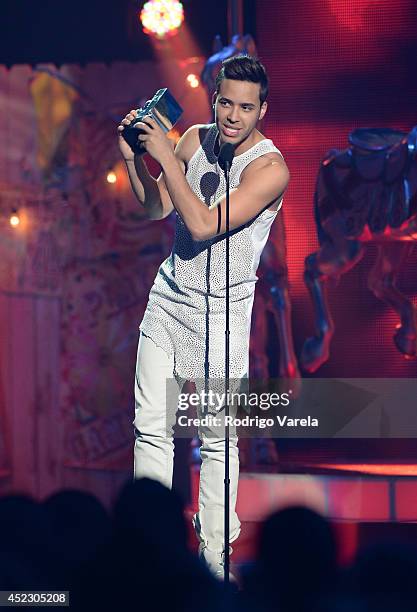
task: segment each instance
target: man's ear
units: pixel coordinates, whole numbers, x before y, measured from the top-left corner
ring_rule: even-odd
[[[261,106],[259,117],[259,119],[257,120],[262,120],[267,110],[268,105],[266,101],[264,101]]]
[[[217,98],[217,92],[214,92],[212,96],[212,105],[214,106],[216,102]]]

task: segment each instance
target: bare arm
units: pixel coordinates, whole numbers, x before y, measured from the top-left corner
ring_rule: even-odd
[[[230,230],[240,227],[252,219],[282,196],[288,184],[290,176],[284,160],[276,153],[276,157],[270,155],[245,171],[239,187],[230,191]],[[169,156],[163,164],[163,170],[169,193],[174,204],[195,240],[206,240],[226,232],[226,216],[225,212],[226,196],[222,196],[209,208],[198,199],[189,188],[188,184],[183,181]]]
[[[176,158],[167,141],[166,135],[154,120],[146,116],[139,124],[144,133],[139,135],[138,139],[143,142],[148,153],[161,164],[165,184],[172,203],[188,228],[194,240],[203,241],[225,233],[225,195],[218,199],[210,208],[196,196],[189,186]],[[230,198],[230,230],[235,229],[245,224],[271,205],[283,195],[289,180],[289,172],[284,160],[278,153],[270,153],[249,164],[242,175],[242,179],[238,188],[231,191]],[[187,132],[192,132],[197,126]]]
[[[203,125],[199,124],[192,126],[182,135],[175,148],[174,154],[174,158],[176,161],[183,181],[188,185],[185,176],[186,168],[189,161],[200,144],[199,137],[199,132]],[[172,211],[175,207],[171,198],[166,182],[164,172],[162,171],[157,179],[157,183],[161,200],[164,204],[164,210],[168,211],[164,216]]]
[[[161,219],[167,216],[172,210],[172,205],[169,198],[164,198],[158,187],[158,181],[151,175],[143,158],[143,156],[135,155],[133,159],[125,161],[131,186],[136,197],[141,204],[145,209],[148,217],[154,220]]]
[[[157,180],[152,176],[149,171],[145,161],[143,155],[134,155],[130,148],[121,136],[124,124],[128,126],[135,116],[135,111],[131,111],[121,123],[118,129],[119,133],[119,145],[126,164],[128,174],[132,189],[136,197],[145,209],[150,219],[163,219],[171,213],[174,207],[165,183],[164,175],[162,171]],[[175,149],[174,156],[180,172],[184,177],[186,163],[197,147],[196,140],[196,132],[199,126],[193,126],[182,136]]]

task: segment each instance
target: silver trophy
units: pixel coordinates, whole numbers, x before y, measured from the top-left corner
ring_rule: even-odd
[[[151,116],[166,133],[171,130],[183,113],[183,110],[166,87],[157,91],[151,100],[147,101],[143,108],[137,109],[136,114],[136,118],[127,126],[125,126],[121,134],[135,154],[142,154],[146,152],[142,144],[138,139],[138,135],[144,131],[134,127],[136,123],[142,121],[145,116]]]

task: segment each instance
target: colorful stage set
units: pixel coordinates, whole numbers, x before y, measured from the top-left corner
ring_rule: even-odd
[[[116,125],[131,108],[139,107],[161,87],[168,87],[186,112],[170,135],[175,141],[190,124],[212,122],[209,92],[220,59],[244,51],[258,55],[270,74],[269,109],[260,129],[284,154],[292,179],[261,264],[252,325],[251,364],[253,377],[283,377],[299,390],[307,379],[347,379],[360,388],[362,379],[387,380],[415,396],[415,413],[408,411],[404,427],[396,428],[393,418],[402,422],[403,395],[393,395],[388,418],[378,402],[359,406],[353,422],[341,423],[338,435],[325,438],[241,439],[242,468],[238,505],[244,531],[236,553],[239,561],[250,558],[256,525],[272,510],[293,503],[307,504],[336,521],[347,558],[363,534],[363,526],[417,522],[417,381],[417,93],[416,4],[411,0],[296,0],[258,0],[251,20],[242,20],[243,5],[236,4],[226,37],[224,22],[217,27],[215,10],[206,25],[213,33],[223,32],[223,42],[217,38],[210,60],[185,19],[174,36],[153,40],[153,59],[80,63],[23,63],[0,67],[0,323],[0,492],[23,491],[40,499],[65,486],[91,491],[108,506],[132,471],[133,376],[139,324],[156,270],[171,248],[173,218],[156,223],[147,220],[132,195],[117,146]],[[177,479],[184,492],[190,476],[190,515],[196,503],[198,472],[194,442],[178,441]],[[360,424],[371,413],[377,422],[371,435]],[[335,414],[343,402],[343,389],[333,397]]]

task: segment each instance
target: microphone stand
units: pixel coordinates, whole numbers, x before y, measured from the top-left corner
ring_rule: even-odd
[[[228,419],[230,414],[229,405],[230,365],[230,309],[229,305],[230,299],[230,246],[229,242],[230,236],[230,168],[233,161],[234,153],[234,146],[230,143],[223,143],[220,148],[218,159],[220,165],[224,171],[226,183],[226,211],[225,228],[226,232],[225,241],[226,252],[225,263],[226,272],[225,303],[225,416],[225,457],[224,480],[224,583],[227,588],[229,586],[230,578],[229,572],[230,568],[230,554],[229,550],[230,530],[229,526],[230,520],[230,433]]]
[[[230,183],[229,176],[231,163],[227,160],[225,163],[226,195],[226,241],[225,264],[226,282],[225,305],[226,310],[225,315],[225,395],[226,402],[225,407],[225,460],[224,493],[225,500],[224,513],[224,582],[226,587],[229,586],[230,578],[229,572],[230,566],[230,553],[229,549],[230,531],[230,463],[229,459],[230,439],[230,434],[228,421],[229,413],[229,388],[230,366],[230,333],[229,310],[230,278],[229,241],[230,219],[229,215],[230,211]]]

